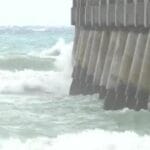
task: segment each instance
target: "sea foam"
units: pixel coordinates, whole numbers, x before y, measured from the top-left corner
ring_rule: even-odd
[[[54,57],[54,66],[55,66],[52,71],[51,67],[48,71],[48,69],[44,70],[44,66],[40,70],[32,69],[23,69],[18,70],[14,68],[14,70],[0,70],[0,93],[37,93],[41,92],[48,93],[54,93],[67,94],[68,92],[71,81],[71,75],[72,69],[71,62],[72,46],[72,42],[67,44],[62,40],[62,41],[59,40],[53,47],[48,50],[45,50],[40,53],[38,53],[38,55],[34,53],[35,57],[36,57],[40,59],[41,56],[43,60],[46,57],[50,57]],[[59,55],[53,56],[53,55],[57,50],[58,54]],[[45,59],[48,67],[50,64],[49,65],[47,60],[48,58]],[[14,63],[16,63],[15,60]],[[19,63],[18,66],[20,65]]]
[[[78,133],[59,135],[58,137],[54,138],[44,138],[40,137],[38,138],[25,140],[21,141],[22,140],[10,138],[9,140],[1,140],[0,145],[1,150],[149,150],[150,146],[149,142],[150,140],[150,136],[146,135],[144,136],[140,136],[133,132],[128,132],[130,131],[120,133],[118,132],[112,132],[98,129],[96,130],[89,130]]]

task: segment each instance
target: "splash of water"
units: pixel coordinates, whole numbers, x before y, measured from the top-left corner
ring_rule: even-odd
[[[61,41],[59,40],[51,49],[44,51],[39,54],[38,53],[39,59],[46,57],[54,57],[53,54],[58,52],[58,55],[55,56],[55,60],[54,63],[55,67],[53,70],[49,69],[48,71],[39,71],[28,69],[12,71],[8,70],[0,70],[0,93],[27,93],[25,92],[32,93],[37,93],[41,92],[50,93],[54,93],[67,94],[71,80],[71,68],[72,70],[71,63],[72,43],[66,44],[63,40]]]

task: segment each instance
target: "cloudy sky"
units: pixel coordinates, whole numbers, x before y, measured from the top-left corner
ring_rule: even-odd
[[[26,25],[40,25],[59,26],[69,26],[70,24],[70,9],[72,4],[72,0],[0,0],[0,26],[5,25],[21,25],[19,26]]]

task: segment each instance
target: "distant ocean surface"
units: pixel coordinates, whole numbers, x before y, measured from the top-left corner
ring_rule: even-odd
[[[72,65],[71,61],[74,32],[74,28],[65,27],[61,28],[49,27],[0,27],[0,150],[150,150],[150,112],[142,110],[140,112],[136,112],[126,109],[119,111],[103,111],[103,100],[98,99],[98,95],[88,96],[84,96],[80,95],[75,97],[68,95],[69,89],[71,82]]]

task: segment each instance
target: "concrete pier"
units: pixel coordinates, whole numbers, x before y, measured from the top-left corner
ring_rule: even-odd
[[[104,109],[111,110],[121,109],[126,107],[137,110],[148,108],[148,101],[150,98],[149,92],[150,92],[150,39],[150,0],[73,0],[73,6],[71,10],[71,22],[75,27],[75,34],[72,58],[73,70],[72,77],[73,79],[70,90],[70,94],[72,95],[85,94],[83,95],[99,93],[100,99],[104,99]]]

